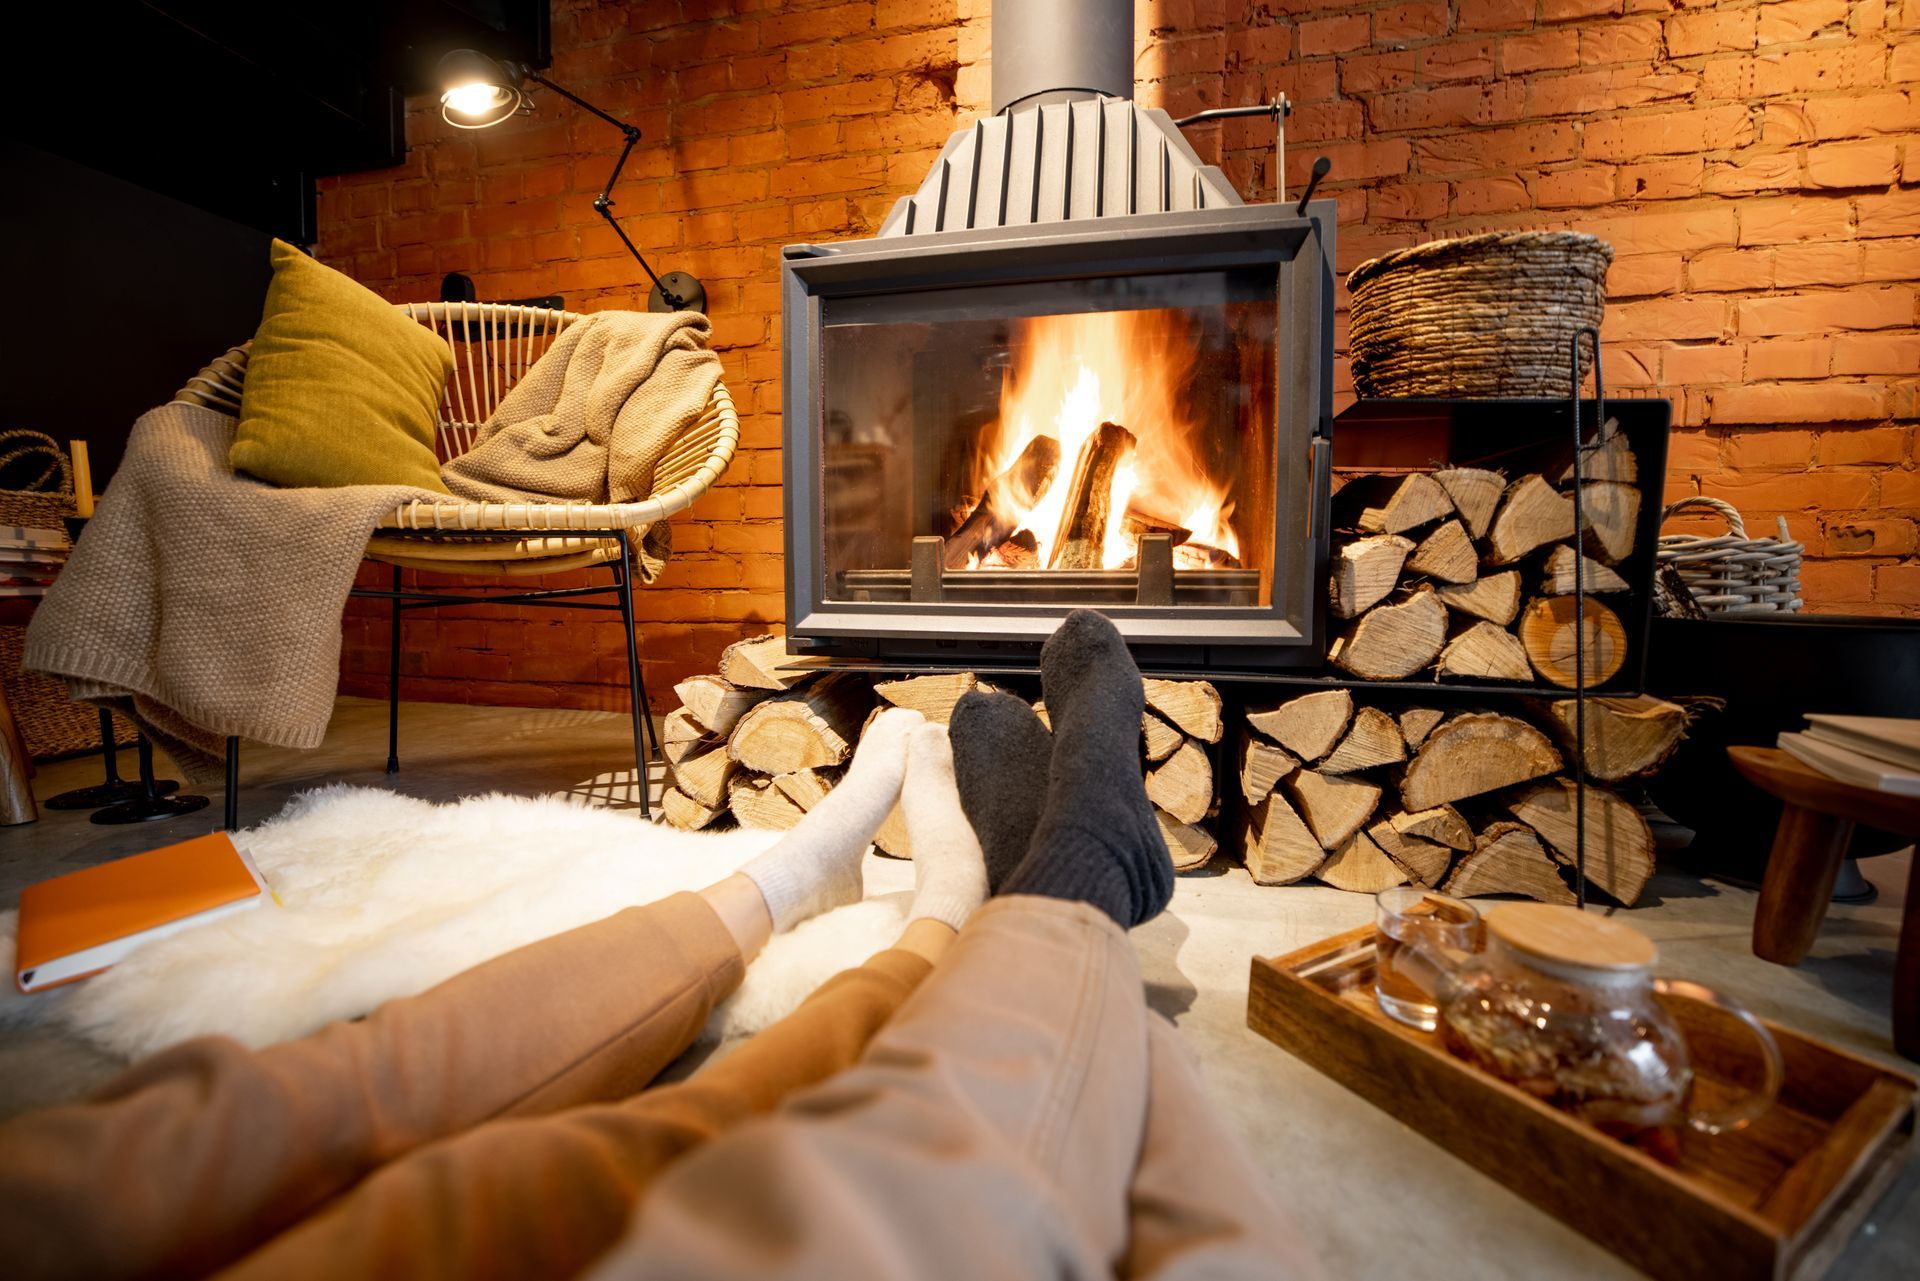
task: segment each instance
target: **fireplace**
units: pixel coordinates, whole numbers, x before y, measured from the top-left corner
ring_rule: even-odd
[[[1333,204],[1242,205],[1217,170],[1201,164],[1165,114],[1098,90],[1033,86],[1093,83],[1130,65],[1130,25],[1118,69],[1012,63],[994,82],[1000,113],[955,136],[922,190],[901,202],[874,240],[788,247],[783,268],[788,636],[796,652],[923,662],[1023,661],[1072,607],[1096,607],[1114,619],[1144,661],[1227,667],[1303,665],[1321,661],[1330,408]],[[1112,4],[1010,7],[1009,28],[1083,9],[1111,18]],[[996,12],[995,50],[1033,47],[1004,29]]]

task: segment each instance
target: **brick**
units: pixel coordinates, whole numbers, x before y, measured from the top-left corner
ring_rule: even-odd
[[[1338,59],[1338,77],[1341,90],[1350,95],[1410,88],[1417,83],[1417,55],[1409,50],[1381,54],[1342,57]]]
[[[1817,147],[1807,152],[1807,172],[1811,185],[1824,188],[1884,188],[1895,182],[1901,169],[1898,148],[1893,142],[1831,144]]]
[[[1462,31],[1478,31],[1516,29],[1531,26],[1534,20],[1536,5],[1534,0],[1459,0],[1457,27]]]
[[[1710,421],[1718,423],[1744,423],[1821,422],[1880,419],[1885,415],[1886,393],[1880,385],[1822,383],[1758,384],[1721,388],[1711,393]]]
[[[1773,251],[1774,283],[1780,287],[1856,284],[1862,282],[1862,246],[1855,242],[1815,243],[1781,246]]]
[[[1592,17],[1616,15],[1622,12],[1623,6],[1621,0],[1541,0],[1539,11],[1539,21],[1543,23],[1570,22]]]
[[[1312,20],[1301,23],[1297,28],[1295,42],[1300,54],[1306,55],[1347,53],[1366,48],[1369,43],[1369,20],[1367,14],[1352,14]]]
[[[1595,207],[1612,204],[1617,188],[1616,171],[1610,166],[1584,166],[1579,168],[1543,173],[1532,184],[1533,197],[1541,208]]]
[[[1874,335],[1839,335],[1834,340],[1833,372],[1837,375],[1908,374],[1920,373],[1920,334]]]
[[[1722,300],[1711,298],[1673,298],[1627,302],[1608,308],[1602,326],[1603,338],[1608,341],[1642,339],[1655,340],[1718,339],[1727,332],[1727,307]]]
[[[1876,136],[1885,134],[1904,135],[1920,130],[1920,96],[1906,91],[1841,97],[1811,99],[1798,106],[1808,123],[1811,137],[1819,140]]]
[[[1578,152],[1578,134],[1570,124],[1536,124],[1439,135],[1418,139],[1413,146],[1420,173],[1456,173],[1480,170],[1509,171],[1528,166],[1573,159]]]
[[[1726,344],[1672,346],[1664,351],[1661,364],[1661,377],[1664,383],[1672,385],[1706,385],[1738,382],[1742,376],[1743,354],[1741,347]],[[1678,467],[1677,442],[1670,442],[1668,462],[1670,468]],[[1717,458],[1719,447],[1715,444],[1712,451]]]
[[[1911,460],[1911,431],[1903,427],[1871,427],[1823,432],[1819,443],[1818,461],[1821,466],[1862,465],[1898,465]]]
[[[1586,128],[1584,150],[1590,158],[1609,160],[1631,160],[1650,155],[1664,155],[1733,148],[1743,145],[1753,137],[1754,123],[1745,107],[1722,107],[1705,110],[1654,113],[1593,122]]]
[[[1832,364],[1833,340],[1823,337],[1807,339],[1773,339],[1748,344],[1746,350],[1745,377],[1750,381],[1767,381],[1824,378],[1828,375]]]
[[[1803,563],[1800,575],[1802,598],[1809,612],[1818,612],[1825,606],[1865,603],[1873,598],[1872,566],[1858,562],[1810,560]]]
[[[1703,177],[1703,190],[1717,195],[1743,195],[1761,192],[1799,190],[1803,185],[1801,166],[1803,151],[1796,150],[1766,154],[1743,153],[1735,160],[1713,163]]]
[[[1368,117],[1375,133],[1389,133],[1412,129],[1460,128],[1519,118],[1525,86],[1510,83],[1498,85],[1453,85],[1436,89],[1377,95],[1368,104]]]
[[[1701,477],[1701,492],[1729,501],[1744,512],[1795,512],[1856,509],[1865,506],[1872,489],[1872,475],[1861,471],[1811,472],[1765,475],[1735,473],[1706,474]],[[1729,435],[1730,447],[1741,433]]]
[[[1665,23],[1665,42],[1668,56],[1677,57],[1754,48],[1756,43],[1756,12],[1752,9],[1731,12],[1713,9],[1674,15]]]
[[[1914,320],[1914,288],[1896,287],[1869,287],[1741,300],[1737,305],[1738,330],[1743,335],[1823,333],[1834,330],[1869,330],[1910,326]]]
[[[1743,245],[1787,244],[1813,240],[1828,241],[1844,239],[1850,235],[1852,224],[1847,200],[1828,198],[1780,199],[1742,201],[1739,207],[1739,243]],[[1916,219],[1920,221],[1920,208],[1916,208]]]
[[[1862,196],[1855,203],[1857,233],[1861,238],[1920,235],[1920,191],[1903,191],[1883,196]]]
[[[1490,40],[1474,40],[1427,46],[1418,52],[1419,73],[1423,81],[1430,82],[1491,77],[1494,72],[1494,43]]]
[[[1779,2],[1763,4],[1758,10],[1757,42],[1763,45],[1805,41],[1828,28],[1843,28],[1848,16],[1848,0],[1779,0]]]
[[[1895,519],[1873,520],[1855,519],[1828,523],[1824,531],[1823,549],[1826,556],[1909,556],[1915,552],[1915,523],[1912,519]]]
[[[1694,156],[1666,161],[1624,166],[1619,170],[1619,194],[1622,199],[1661,200],[1682,198],[1699,195],[1702,189],[1704,162],[1700,157]]]
[[[1873,575],[1873,598],[1877,604],[1908,606],[1920,605],[1920,565],[1876,565]]]
[[[1765,472],[1804,471],[1812,464],[1817,444],[1811,431],[1797,428],[1745,428],[1727,433],[1723,454],[1729,471],[1750,475]]]
[[[1449,17],[1447,4],[1431,0],[1426,2],[1396,5],[1374,11],[1372,18],[1372,41],[1378,45],[1395,45],[1434,38],[1447,34]]]
[[[1577,227],[1612,243],[1617,255],[1671,251],[1687,252],[1730,246],[1736,242],[1736,226],[1733,209],[1712,204],[1680,210],[1662,208],[1627,212],[1615,217],[1581,219]]]
[[[1499,44],[1501,70],[1508,75],[1517,75],[1544,70],[1565,69],[1579,65],[1579,34],[1572,30],[1547,30],[1504,38]]]
[[[1662,45],[1662,27],[1658,20],[1650,18],[1634,18],[1619,22],[1581,27],[1580,32],[1580,60],[1583,65],[1599,65],[1652,62],[1658,55]]]
[[[1536,117],[1563,115],[1587,115],[1615,107],[1613,79],[1610,72],[1603,70],[1564,75],[1534,77],[1528,84],[1529,113]]]
[[[1640,297],[1678,292],[1681,284],[1682,258],[1676,253],[1615,257],[1609,269],[1606,280],[1606,291],[1609,298]]]
[[[1669,436],[1667,463],[1670,473],[1692,475],[1721,469],[1721,435],[1707,431],[1674,431]]]
[[[1705,96],[1712,99],[1748,99],[1871,87],[1882,83],[1884,57],[1878,48],[1871,50],[1844,46],[1708,60],[1703,70],[1702,88]]]
[[[1391,220],[1426,220],[1444,217],[1448,207],[1448,188],[1444,182],[1408,182],[1378,185],[1372,189],[1368,198],[1368,217]]]
[[[1451,205],[1454,212],[1460,215],[1508,212],[1530,208],[1534,203],[1525,181],[1518,177],[1492,175],[1455,181],[1452,185]]]

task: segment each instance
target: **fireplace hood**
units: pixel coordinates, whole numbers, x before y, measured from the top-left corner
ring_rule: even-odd
[[[786,247],[783,264],[783,423],[789,647],[829,657],[964,662],[1034,652],[1068,609],[1089,604],[1112,616],[1143,662],[1223,666],[1309,665],[1321,661],[1331,414],[1333,202],[1245,205],[1218,168],[1202,162],[1166,112],[1133,102],[1131,0],[1008,0],[993,11],[993,114],[953,134],[918,190],[899,200],[872,240]],[[1020,419],[1014,393],[1079,360],[1060,335],[1070,330],[1105,374],[1099,433]],[[962,545],[1013,471],[1000,472],[1036,433],[1051,441],[1048,477],[1066,516],[1027,495],[1038,536],[1015,519],[985,526],[1007,542]],[[1119,462],[1091,441],[1130,416]],[[1172,375],[1154,358],[1169,333],[1185,342]],[[1105,560],[1098,535],[1068,538],[1087,519],[1105,523]],[[1133,382],[1165,384],[1144,409]],[[1086,393],[1086,373],[1058,404]]]

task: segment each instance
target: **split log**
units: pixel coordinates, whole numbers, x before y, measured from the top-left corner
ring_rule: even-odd
[[[1330,649],[1329,658],[1342,669],[1369,680],[1403,679],[1433,663],[1446,639],[1446,613],[1432,589],[1421,588],[1400,604],[1376,606]]]
[[[1402,566],[1415,547],[1413,541],[1397,534],[1388,534],[1351,541],[1339,547],[1334,554],[1329,577],[1330,610],[1336,617],[1349,618],[1359,615],[1386,597],[1396,587]]]
[[[841,774],[838,770],[808,769],[778,775],[773,778],[773,785],[802,810],[810,812],[835,786]]]
[[[881,699],[894,706],[920,711],[928,721],[944,725],[949,723],[954,706],[968,692],[979,686],[977,675],[969,671],[946,674],[929,675],[881,682],[874,686],[874,693]]]
[[[1585,877],[1624,906],[1632,907],[1655,869],[1654,839],[1648,824],[1636,807],[1606,788],[1590,786],[1586,789],[1585,826],[1587,853],[1585,861]],[[1570,868],[1576,865],[1575,783],[1567,778],[1556,778],[1531,787],[1506,805],[1509,812],[1543,838],[1561,864]]]
[[[1598,482],[1584,485],[1581,495],[1581,513],[1588,530],[1598,542],[1607,560],[1617,563],[1625,559],[1633,549],[1640,502],[1640,491],[1636,485],[1613,482]]]
[[[1505,477],[1498,471],[1476,468],[1457,467],[1435,471],[1434,476],[1464,521],[1470,534],[1476,539],[1485,538],[1500,498],[1506,487]]]
[[[1398,534],[1453,514],[1454,508],[1446,493],[1430,474],[1415,472],[1403,477],[1380,506],[1365,506],[1358,516],[1356,527],[1363,533]],[[1370,478],[1378,484],[1391,478]]]
[[[1325,775],[1302,768],[1286,785],[1306,822],[1323,848],[1332,851],[1343,844],[1366,823],[1382,793],[1380,787],[1363,779],[1340,775]]]
[[[1537,547],[1569,538],[1574,534],[1573,501],[1558,492],[1538,474],[1528,474],[1509,487],[1488,536],[1487,562],[1492,565],[1505,565],[1518,561]]]
[[[1374,707],[1361,707],[1356,714],[1349,731],[1336,748],[1317,767],[1325,774],[1342,774],[1377,766],[1397,763],[1406,759],[1405,742],[1398,725],[1388,713]]]
[[[1399,784],[1404,809],[1417,812],[1556,772],[1564,765],[1561,756],[1542,732],[1519,719],[1494,713],[1464,713],[1445,722],[1433,731],[1408,765]]]
[[[717,743],[705,752],[687,755],[670,767],[678,788],[699,804],[711,808],[723,808],[728,804],[727,791],[729,782],[738,771],[738,765],[723,746]]]
[[[1184,736],[1177,730],[1151,711],[1144,711],[1142,718],[1142,731],[1145,760],[1152,762],[1163,761],[1175,751],[1185,740]]]
[[[1502,627],[1509,626],[1519,612],[1521,576],[1518,570],[1509,570],[1484,576],[1467,585],[1442,585],[1435,590],[1440,602],[1449,609],[1488,621]]]
[[[1501,893],[1521,894],[1544,902],[1574,905],[1578,901],[1531,830],[1518,822],[1500,822],[1489,825],[1477,839],[1474,851],[1461,859],[1443,887],[1444,892],[1462,898]]]
[[[1192,536],[1192,531],[1169,521],[1145,512],[1136,506],[1129,504],[1121,519],[1121,527],[1130,542],[1137,546],[1139,538],[1147,534],[1168,534],[1171,546],[1176,548],[1187,542]]]
[[[1407,572],[1432,578],[1451,584],[1463,584],[1475,581],[1479,571],[1478,555],[1464,525],[1458,520],[1448,520],[1439,526],[1420,543],[1406,563]]]
[[[1259,885],[1287,885],[1313,874],[1326,861],[1327,853],[1283,795],[1276,791],[1249,812],[1244,858],[1252,879]]]
[[[895,804],[874,834],[872,844],[878,853],[900,859],[912,859],[912,852],[903,810],[899,804]]]
[[[857,673],[832,673],[778,697],[761,702],[740,718],[727,742],[731,757],[747,768],[769,775],[841,764],[849,758],[862,721],[872,704],[872,688]]]
[[[1146,773],[1145,788],[1148,799],[1182,823],[1194,823],[1205,817],[1213,803],[1213,771],[1207,755],[1198,744],[1188,740],[1163,762]]]
[[[714,734],[724,735],[730,732],[740,717],[754,705],[770,696],[770,691],[748,688],[744,690],[719,675],[703,675],[689,678],[676,684],[674,688],[686,711],[701,725]]]
[[[1602,426],[1595,440],[1590,440],[1582,457],[1580,467],[1582,477],[1586,482],[1607,481],[1634,484],[1638,478],[1637,458],[1616,419],[1610,417]],[[1570,462],[1559,478],[1560,485],[1571,485],[1574,481],[1574,467]]]
[[[1102,567],[1111,505],[1112,476],[1133,453],[1136,441],[1132,433],[1120,425],[1104,422],[1081,446],[1068,491],[1062,521],[1050,569],[1097,569]]]
[[[1248,712],[1247,719],[1254,729],[1278,743],[1303,762],[1312,762],[1324,756],[1341,737],[1352,715],[1353,703],[1350,691],[1343,689],[1333,689],[1299,696],[1265,712]]]
[[[1474,845],[1474,835],[1469,825],[1451,805],[1444,804],[1419,811],[1403,811],[1390,815],[1386,821],[1399,833],[1405,836],[1433,841],[1459,851],[1469,851]]]
[[[1250,806],[1257,806],[1270,794],[1280,781],[1297,768],[1297,762],[1284,750],[1268,743],[1254,735],[1248,734],[1244,742],[1240,780],[1246,803]]]
[[[662,796],[661,809],[666,822],[677,829],[685,831],[699,830],[708,827],[716,818],[729,811],[724,807],[708,807],[694,800],[676,787],[669,787]]]
[[[1146,705],[1192,737],[1210,743],[1219,742],[1224,731],[1221,714],[1222,700],[1215,686],[1207,681],[1176,681],[1146,678],[1143,682]]]
[[[1683,707],[1664,700],[1643,695],[1631,697],[1594,696],[1587,699],[1585,769],[1590,778],[1612,783],[1653,773],[1673,753],[1686,731],[1690,715]],[[1553,702],[1544,709],[1546,722],[1565,750],[1575,751],[1577,710],[1572,698]]]
[[[1052,484],[1060,462],[1060,444],[1055,437],[1040,435],[1030,440],[1012,465],[989,483],[988,489],[961,525],[945,540],[943,556],[946,570],[962,570],[975,556],[982,558],[1006,542]]]
[[[742,827],[765,830],[787,830],[798,824],[805,813],[765,777],[741,775],[730,785],[727,796],[728,807]]]
[[[1560,544],[1550,552],[1544,563],[1540,591],[1547,595],[1564,595],[1576,592],[1575,565],[1578,560],[1585,590],[1591,593],[1624,591],[1628,589],[1626,581],[1611,567],[1587,557],[1578,557],[1571,546]]]
[[[1619,671],[1626,659],[1627,639],[1624,627],[1616,613],[1604,603],[1590,599],[1584,602],[1584,626],[1577,630],[1584,634],[1584,672],[1576,666],[1576,600],[1573,596],[1538,597],[1526,607],[1518,626],[1518,634],[1532,668],[1544,679],[1563,688],[1575,688],[1577,675],[1582,675],[1588,688],[1606,681]]]
[[[1194,870],[1206,865],[1218,848],[1218,841],[1203,828],[1196,825],[1182,823],[1163,811],[1156,809],[1155,816],[1171,857],[1173,869],[1176,873]]]
[[[1441,653],[1437,670],[1444,676],[1526,683],[1532,677],[1527,652],[1519,639],[1510,632],[1490,622],[1481,621],[1452,639]]]
[[[723,650],[718,663],[720,675],[738,687],[782,691],[807,678],[811,672],[780,670],[788,660],[785,637],[778,635],[765,635],[733,643]]]
[[[680,708],[669,714],[660,725],[660,739],[662,752],[671,767],[688,756],[725,745],[722,736],[707,733],[686,708]]]
[[[1452,861],[1453,851],[1444,845],[1400,832],[1389,820],[1374,823],[1365,833],[1380,850],[1405,872],[1408,878],[1417,884],[1430,888],[1436,888],[1445,877]]]
[[[1445,713],[1439,709],[1423,708],[1409,708],[1399,714],[1397,722],[1409,749],[1417,749],[1434,728],[1444,719]]]
[[[1011,569],[1026,570],[1036,570],[1042,567],[1038,554],[1037,538],[1031,531],[1022,529],[996,547],[989,555],[984,563]]]
[[[1363,831],[1355,831],[1315,873],[1318,879],[1339,889],[1368,894],[1376,894],[1383,890],[1405,884],[1409,878],[1406,870],[1396,863]]]

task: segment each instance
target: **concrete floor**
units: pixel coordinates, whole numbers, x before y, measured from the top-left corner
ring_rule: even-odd
[[[1135,933],[1153,1005],[1176,1021],[1194,1048],[1221,1105],[1234,1117],[1330,1276],[1346,1278],[1628,1278],[1639,1273],[1245,1027],[1248,958],[1283,953],[1368,920],[1370,899],[1323,887],[1260,888],[1236,869],[1181,878],[1171,911]],[[342,698],[326,744],[310,754],[253,748],[243,761],[242,823],[260,822],[300,790],[332,782],[385,786],[437,801],[488,791],[575,794],[601,803],[630,804],[632,773],[627,721],[616,714],[410,704],[403,707],[402,774],[386,777],[384,704]],[[1888,1015],[1892,959],[1911,854],[1865,860],[1861,868],[1882,892],[1873,906],[1834,906],[1812,957],[1799,969],[1778,968],[1750,954],[1753,891],[1673,871],[1658,874],[1630,920],[1660,943],[1663,971],[1707,982],[1771,1018],[1907,1072],[1916,1069],[1892,1052]],[[45,814],[38,824],[0,830],[0,905],[12,906],[21,885],[218,827],[221,798],[216,787],[207,811],[138,829],[94,827],[83,814]],[[85,1089],[118,1066],[87,1049],[32,1033],[0,1034],[0,1115]],[[1920,1275],[1920,1159],[1914,1160],[1829,1275],[1851,1281],[1888,1281]],[[44,765],[34,787],[41,797],[98,780],[97,760]],[[911,885],[910,865],[874,857],[868,884],[880,892]]]

